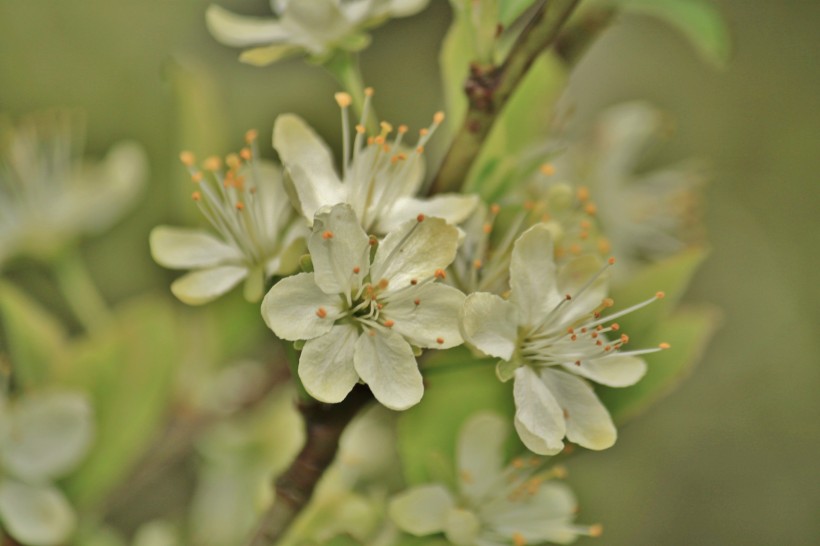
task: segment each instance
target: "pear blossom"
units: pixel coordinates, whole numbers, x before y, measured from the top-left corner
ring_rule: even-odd
[[[514,379],[513,393],[516,407],[515,427],[523,443],[535,453],[549,455],[563,450],[563,437],[588,449],[600,450],[610,447],[615,441],[617,433],[608,411],[598,399],[587,380],[613,387],[625,387],[636,383],[646,372],[646,364],[639,355],[667,348],[666,343],[657,348],[628,351],[620,350],[629,339],[625,333],[611,342],[608,335],[618,335],[620,327],[611,321],[663,297],[661,292],[644,302],[605,317],[601,316],[602,311],[615,303],[607,297],[608,285],[606,272],[613,259],[601,269],[593,256],[581,256],[557,269],[549,226],[538,224],[527,230],[515,243],[510,266],[511,291],[508,300],[493,294],[478,292],[467,297],[461,315],[464,339],[482,352],[500,358],[497,368],[498,377],[503,381]]]
[[[310,223],[315,213],[322,207],[344,202],[352,206],[364,230],[380,235],[390,232],[403,222],[420,214],[442,218],[455,225],[467,218],[478,202],[477,196],[454,194],[442,194],[426,199],[413,197],[420,191],[424,176],[424,147],[444,118],[443,112],[435,113],[431,126],[420,131],[420,139],[412,149],[404,141],[408,129],[403,124],[397,128],[395,138],[388,140],[394,126],[383,121],[378,135],[367,136],[365,127],[373,91],[367,88],[361,121],[355,127],[355,137],[351,143],[349,109],[352,99],[347,93],[336,93],[336,99],[342,110],[343,146],[342,177],[334,170],[332,152],[319,136],[299,117],[293,114],[280,115],[274,123],[273,143],[288,174],[288,180],[295,206]]]
[[[55,111],[36,114],[20,122],[17,127],[3,127],[3,154],[0,160],[0,264],[19,254],[46,260],[52,259],[68,244],[80,236],[97,234],[109,228],[134,202],[145,181],[147,162],[142,148],[134,142],[122,142],[113,146],[101,162],[95,163],[80,161],[83,139],[83,124],[80,114],[68,111]]]
[[[415,486],[394,497],[389,504],[389,514],[398,527],[408,533],[418,536],[442,533],[450,543],[460,546],[517,546],[542,544],[546,542],[565,544],[573,543],[579,535],[598,536],[601,531],[600,525],[582,526],[573,523],[578,503],[569,487],[554,480],[564,474],[561,468],[544,469],[543,462],[537,458],[515,459],[507,466],[503,466],[504,443],[508,433],[508,426],[500,416],[490,413],[480,413],[470,418],[461,428],[457,445],[457,482],[454,487],[438,483]]]
[[[298,374],[307,392],[322,402],[335,403],[342,401],[358,381],[368,384],[376,399],[390,409],[403,410],[417,403],[423,395],[422,378],[415,359],[414,348],[449,348],[462,343],[457,317],[465,296],[455,288],[434,282],[446,275],[444,270],[453,260],[458,242],[458,229],[437,218],[427,218],[421,215],[402,224],[379,242],[365,234],[352,207],[347,204],[340,204],[317,212],[308,245],[315,271],[295,275],[281,280],[266,295],[262,304],[262,317],[277,336],[290,341],[306,340],[299,359]]]
[[[206,13],[206,22],[211,33],[220,43],[235,47],[257,46],[246,50],[240,55],[240,60],[246,63],[263,66],[292,55],[303,53],[317,60],[327,58],[335,49],[357,51],[367,47],[371,39],[365,30],[380,25],[389,18],[410,16],[424,9],[429,0],[271,0],[270,4],[276,18],[268,18],[238,15],[215,5],[210,6]]]
[[[225,159],[229,169],[223,173],[220,158],[210,157],[204,163],[204,172],[196,167],[193,155],[188,152],[181,153],[181,159],[188,169],[197,188],[191,196],[205,217],[218,233],[216,237],[202,230],[159,226],[150,233],[150,245],[153,258],[159,264],[172,269],[190,269],[194,270],[173,282],[170,289],[183,302],[194,305],[206,303],[224,294],[244,280],[244,296],[250,301],[258,301],[264,293],[264,283],[274,275],[289,273],[296,267],[302,248],[303,227],[294,221],[295,215],[285,193],[280,169],[272,163],[257,161],[256,132],[250,131],[246,136],[248,146],[238,154],[231,154]]]

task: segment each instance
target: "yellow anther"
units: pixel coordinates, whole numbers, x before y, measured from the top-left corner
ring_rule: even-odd
[[[248,161],[252,158],[252,154],[250,149],[246,148],[243,148],[240,152],[240,156],[243,160]]]
[[[398,126],[398,133],[403,134],[407,132],[408,130],[408,126],[403,124]]]
[[[200,201],[201,199],[201,193],[198,191],[196,191],[192,193],[192,199],[195,201]]]
[[[393,130],[393,126],[388,122],[384,121],[380,121],[380,126],[385,135],[389,133]]]
[[[583,186],[582,186],[578,188],[577,193],[577,199],[583,202],[587,201],[590,197],[590,193],[589,189]]]
[[[341,108],[345,108],[349,107],[352,103],[352,97],[348,93],[344,92],[337,92],[334,96],[337,103]]]
[[[658,299],[662,299],[665,297],[665,293],[662,291],[658,291],[655,296]]]
[[[419,130],[419,135],[421,136],[425,136],[429,134],[429,130],[427,128],[423,128]]]
[[[240,156],[234,153],[231,153],[226,156],[225,161],[229,168],[236,170],[241,164]]]
[[[541,165],[539,169],[541,173],[545,175],[546,176],[551,176],[555,174],[555,168],[552,164],[548,163],[544,163],[546,164]]]
[[[217,171],[221,169],[222,162],[220,158],[216,156],[210,156],[204,160],[203,164],[203,168],[210,171]]]
[[[364,126],[360,124],[357,124],[355,127],[356,132],[360,134],[364,134],[366,130]]]
[[[659,344],[659,348],[665,350],[672,348],[670,344],[666,342],[663,342]]]
[[[587,203],[584,208],[584,212],[589,215],[592,216],[596,214],[597,212],[597,206],[593,203]]]
[[[201,182],[203,178],[203,174],[202,173],[198,171],[191,175],[191,178],[192,182],[196,183],[200,183]]]
[[[445,116],[444,112],[440,111],[439,111],[434,114],[433,119],[434,123],[437,124],[441,124],[445,118]]]
[[[187,167],[192,167],[195,163],[195,157],[193,153],[189,151],[182,151],[179,156],[180,161]]]
[[[527,542],[525,537],[520,533],[519,532],[515,532],[512,536],[513,545],[516,546],[526,546]]]
[[[614,299],[610,298],[604,298],[602,301],[602,305],[605,307],[610,307],[614,306]]]
[[[368,87],[364,89],[364,92],[365,96],[370,97],[372,97],[374,94],[374,90],[372,87]]]
[[[601,524],[596,524],[589,527],[589,536],[592,537],[596,538],[601,536],[603,532],[603,528]]]
[[[424,152],[424,148],[423,146],[419,146],[416,148],[416,152],[419,154],[423,154]]]
[[[610,252],[611,250],[611,245],[608,240],[604,238],[600,238],[598,241],[598,248],[600,253],[602,254],[606,254]]]
[[[249,129],[245,134],[245,140],[247,144],[250,144],[254,142],[258,137],[258,131],[254,129]]]

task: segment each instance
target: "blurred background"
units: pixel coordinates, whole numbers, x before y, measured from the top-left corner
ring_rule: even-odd
[[[718,71],[702,61],[682,37],[657,21],[637,15],[619,18],[583,59],[571,81],[566,100],[575,107],[578,125],[588,124],[606,105],[637,98],[645,98],[673,115],[676,132],[648,161],[661,164],[693,156],[708,160],[713,178],[706,191],[706,220],[712,251],[686,298],[690,302],[712,302],[722,309],[722,325],[690,380],[647,414],[623,429],[617,446],[601,454],[579,456],[570,463],[570,479],[581,500],[580,522],[602,522],[606,533],[594,543],[618,545],[653,544],[810,544],[820,538],[820,479],[816,454],[820,448],[820,338],[813,336],[820,323],[817,259],[820,224],[820,37],[820,3],[808,0],[757,2],[718,0],[732,33],[733,53],[727,69]],[[86,0],[82,2],[0,0],[0,112],[15,119],[30,111],[65,105],[87,111],[87,154],[99,156],[117,139],[135,138],[149,150],[151,181],[137,206],[109,237],[89,240],[82,249],[104,294],[115,303],[149,289],[163,291],[175,276],[152,263],[146,233],[159,222],[179,223],[194,214],[184,173],[176,158],[182,148],[205,154],[240,148],[245,129],[259,128],[262,150],[269,150],[271,124],[278,113],[297,111],[333,144],[339,144],[338,111],[332,97],[336,84],[321,70],[293,60],[263,70],[237,63],[237,51],[221,46],[209,37],[204,24],[205,0]],[[446,1],[434,0],[426,12],[379,29],[361,61],[366,81],[375,87],[381,117],[421,127],[441,105],[436,58],[450,16]],[[13,266],[9,273],[46,298],[52,297],[45,273],[24,263]],[[225,7],[246,13],[269,14],[266,2],[221,2]],[[62,302],[54,295],[53,309],[71,319]]]

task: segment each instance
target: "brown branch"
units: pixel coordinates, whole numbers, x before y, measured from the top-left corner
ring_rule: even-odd
[[[465,89],[469,104],[463,125],[455,137],[440,169],[430,188],[430,194],[459,190],[491,129],[507,101],[514,92],[537,57],[554,43],[561,28],[580,0],[542,0],[529,22],[517,39],[505,61],[499,66],[486,67],[473,64]]]
[[[271,506],[263,515],[250,541],[248,546],[272,546],[283,535],[301,511],[308,503],[319,480],[335,457],[340,437],[346,426],[361,409],[373,398],[367,387],[359,385],[339,404],[330,405],[317,402],[300,402],[296,405],[306,421],[306,442],[303,448],[289,468],[275,482],[275,499]]]

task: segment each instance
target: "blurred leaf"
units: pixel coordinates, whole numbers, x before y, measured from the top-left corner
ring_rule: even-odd
[[[709,252],[703,248],[694,247],[652,264],[632,274],[628,281],[612,287],[611,294],[619,309],[625,308],[650,298],[658,291],[664,291],[665,297],[640,310],[623,317],[618,321],[626,332],[634,336],[639,336],[663,320],[675,307],[685,292],[693,276]]]
[[[446,117],[447,125],[451,131],[455,131],[461,124],[467,108],[467,99],[464,89],[465,83],[469,73],[469,66],[475,57],[475,52],[472,37],[470,22],[466,12],[458,10],[454,5],[454,14],[453,21],[443,41],[439,61],[447,115]]]
[[[424,396],[419,404],[399,415],[398,424],[398,447],[404,469],[405,479],[412,485],[431,481],[441,460],[454,465],[455,443],[461,424],[475,412],[481,410],[490,410],[512,418],[514,410],[511,386],[499,382],[495,373],[495,359],[480,359],[474,356],[464,347],[439,352],[427,360],[423,369],[426,386]]]
[[[719,324],[719,314],[716,309],[709,307],[679,310],[658,325],[651,333],[641,339],[642,345],[652,346],[661,342],[667,342],[671,345],[670,349],[646,355],[645,358],[649,366],[646,376],[633,386],[625,388],[612,388],[596,385],[596,390],[600,398],[609,410],[616,423],[622,423],[633,418],[672,390],[686,377],[690,374],[695,364],[699,361],[707,343]]]
[[[499,0],[499,22],[505,27],[509,26],[531,6],[535,3],[535,0]]]
[[[33,300],[10,284],[0,281],[0,309],[6,342],[14,373],[18,381],[27,387],[44,384],[49,378],[52,368],[56,366],[62,357],[66,334],[61,324],[52,317]]]
[[[731,50],[731,40],[729,31],[719,9],[712,1],[706,0],[616,0],[628,11],[645,14],[656,18],[668,24],[682,33],[697,50],[706,61],[719,68],[724,68],[728,62]]]
[[[82,343],[76,348],[70,367],[65,370],[62,379],[65,383],[86,389],[92,398],[97,416],[97,441],[89,456],[79,469],[67,482],[66,489],[79,505],[88,506],[100,501],[103,497],[123,476],[144,451],[161,424],[168,400],[179,356],[177,350],[179,336],[171,309],[166,301],[143,296],[139,301],[123,306],[108,329]]]

